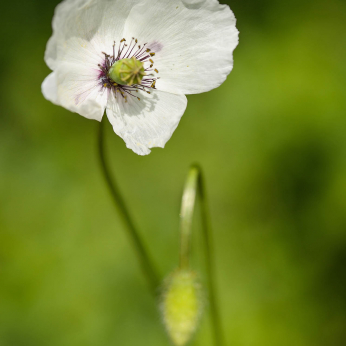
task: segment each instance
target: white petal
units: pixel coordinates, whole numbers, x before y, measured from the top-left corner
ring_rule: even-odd
[[[66,64],[59,64],[59,67],[45,79],[42,85],[42,91],[44,96],[53,103],[60,105],[87,118],[101,121],[107,102],[107,91],[99,85],[98,76],[99,72],[83,66],[84,65]]]
[[[205,7],[215,6],[219,5],[219,4],[218,0],[182,0],[182,3],[188,8],[194,9],[202,7],[207,8]]]
[[[163,147],[170,138],[177,126],[187,106],[187,98],[183,95],[177,95],[154,90],[150,95],[142,92],[134,93],[142,99],[140,101],[136,98],[129,95],[127,98],[127,104],[118,92],[116,99],[113,94],[109,96],[107,108],[107,114],[108,118],[111,123],[116,134],[120,136],[125,142],[127,147],[131,149],[136,153],[140,155],[146,155],[150,153],[149,148],[156,147]]]
[[[226,78],[233,66],[233,60],[232,53],[238,43],[238,31],[235,26],[236,21],[232,12],[228,6],[220,5],[215,0],[209,0],[198,5],[197,0],[186,0],[195,2],[193,10],[179,0],[144,0],[133,8],[126,22],[124,37],[136,37],[141,42],[148,42],[148,46],[155,52],[154,65],[159,71],[160,78],[156,85],[157,89],[174,93],[182,93],[187,94],[204,92],[219,86]]]
[[[45,60],[48,66],[53,70],[56,68],[57,60],[62,60],[66,51],[66,43],[70,38],[77,37],[89,41],[97,34],[102,38],[104,46],[111,48],[114,40],[118,41],[122,35],[124,24],[127,17],[132,7],[135,0],[111,0],[65,0],[57,6],[55,12],[53,20],[53,34],[48,42],[45,54]]]
[[[45,98],[55,104],[59,105],[57,93],[56,74],[53,72],[47,76],[43,82],[41,88],[43,94]]]

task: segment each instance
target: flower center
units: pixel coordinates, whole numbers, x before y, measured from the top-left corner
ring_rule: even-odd
[[[100,70],[99,80],[102,87],[110,89],[114,96],[120,95],[127,103],[127,96],[129,95],[135,97],[139,100],[141,99],[133,94],[136,93],[140,90],[151,94],[150,90],[155,88],[156,80],[160,78],[155,76],[153,72],[158,73],[159,71],[155,68],[153,68],[154,63],[153,58],[156,54],[150,50],[152,49],[146,48],[147,44],[141,45],[137,45],[138,40],[132,37],[130,44],[126,44],[126,39],[123,38],[120,42],[117,53],[116,50],[116,43],[113,44],[113,55],[109,55],[104,52],[105,58],[104,63],[98,65]],[[144,64],[148,66],[146,68]]]

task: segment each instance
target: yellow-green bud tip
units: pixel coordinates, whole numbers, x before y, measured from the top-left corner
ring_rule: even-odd
[[[200,290],[200,286],[196,278],[196,274],[188,270],[175,270],[165,281],[161,303],[161,311],[163,316],[163,320],[168,333],[172,341],[175,346],[184,346],[191,338],[197,327],[202,309],[202,300]]]
[[[127,58],[119,60],[112,65],[108,73],[108,77],[118,84],[122,85],[126,85],[130,86],[134,84],[141,84],[142,79],[146,74],[142,62],[138,60],[134,57],[130,58]]]

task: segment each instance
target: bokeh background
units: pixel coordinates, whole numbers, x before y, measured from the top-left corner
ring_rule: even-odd
[[[180,198],[185,177],[190,163],[199,162],[205,170],[215,241],[218,290],[227,344],[234,346],[306,346],[346,346],[346,2],[341,0],[246,0],[233,0],[228,3],[236,14],[241,43],[236,50],[234,70],[222,87],[205,94],[188,96],[189,104],[180,124],[165,149],[154,149],[148,157],[139,157],[126,148],[122,140],[107,126],[107,147],[113,170],[143,236],[162,275],[169,273],[177,265]],[[50,103],[41,96],[40,85],[49,71],[43,60],[45,45],[51,34],[51,19],[58,0],[2,1],[0,7],[1,52],[0,72],[0,346],[19,346],[170,345],[158,316],[156,303],[150,295],[127,237],[116,213],[100,172],[96,144],[98,124]],[[191,345],[212,345],[207,308],[201,326]],[[199,222],[196,217],[194,247],[194,268],[204,277],[203,253],[200,249]]]

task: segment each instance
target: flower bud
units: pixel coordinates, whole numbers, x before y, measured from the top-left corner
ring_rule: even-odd
[[[189,341],[197,327],[202,308],[202,301],[201,297],[200,286],[196,278],[196,274],[188,270],[181,270],[179,269],[174,272],[165,280],[161,303],[161,311],[163,316],[163,320],[168,333],[172,341],[175,346],[183,346]]]
[[[134,84],[141,84],[142,79],[146,74],[142,62],[138,60],[134,57],[130,58],[127,58],[119,60],[113,64],[109,70],[108,75],[112,80],[118,84],[122,85],[126,85],[130,86]]]

